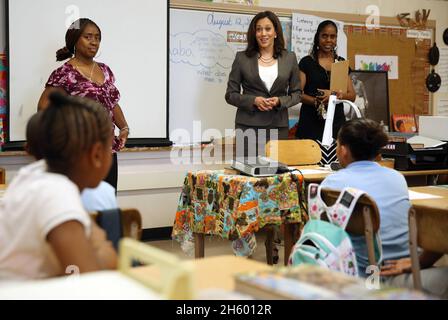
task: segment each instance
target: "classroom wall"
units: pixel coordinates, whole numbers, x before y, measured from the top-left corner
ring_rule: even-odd
[[[118,202],[121,207],[137,207],[143,215],[143,228],[149,228],[164,227],[172,225],[179,195],[186,170],[195,170],[205,167],[199,164],[183,165],[173,165],[170,159],[170,151],[155,151],[151,152],[137,152],[119,153],[119,181]],[[371,4],[375,4],[381,6],[381,16],[394,16],[399,13],[406,12],[412,12],[418,9],[432,9],[430,19],[437,21],[436,39],[439,47],[444,46],[441,36],[444,28],[448,27],[448,2],[430,0],[426,1],[420,0],[399,1],[385,0],[360,0],[305,1],[301,0],[260,0],[260,6],[311,10],[340,12],[356,14],[364,14],[365,7]],[[6,168],[7,182],[11,181],[18,169],[32,160],[23,156],[12,156],[10,157],[0,157],[0,166]],[[4,6],[5,0],[0,0],[0,48],[2,52],[5,45],[4,14]],[[206,167],[212,169],[224,167],[222,166]],[[441,97],[443,94],[436,94],[436,98]],[[448,93],[443,95],[448,98]]]
[[[431,9],[429,20],[436,20],[436,42],[439,48],[447,48],[442,39],[444,29],[448,27],[448,1],[432,0],[409,0],[405,1],[393,0],[339,0],[325,1],[319,0],[315,1],[303,0],[259,0],[259,5],[267,7],[296,9],[316,11],[333,12],[365,15],[367,6],[374,5],[380,7],[380,16],[393,17],[400,13],[410,13],[413,18],[415,11],[425,9]],[[448,93],[436,92],[433,96],[433,113],[437,114],[437,101],[440,99],[448,99]],[[438,73],[437,65],[435,69]]]

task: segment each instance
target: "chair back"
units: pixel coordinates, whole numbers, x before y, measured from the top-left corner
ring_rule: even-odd
[[[434,208],[421,205],[413,205],[409,211],[409,244],[411,257],[414,288],[422,291],[422,288],[420,274],[420,268],[419,257],[417,249],[419,247],[426,251],[438,253],[448,253],[448,207],[444,209],[438,208]]]
[[[271,140],[267,142],[266,147],[266,156],[270,158],[289,165],[310,165],[317,164],[321,159],[321,151],[319,146],[316,142],[312,140],[305,139],[303,140]]]
[[[120,240],[119,271],[134,279],[158,293],[165,299],[174,299],[178,300],[193,299],[194,295],[193,278],[193,267],[190,261],[186,261],[182,262],[177,256],[152,246],[127,238]],[[135,260],[139,262],[139,267],[134,268]]]
[[[92,217],[96,222],[106,233],[107,239],[112,242],[115,249],[118,249],[120,239],[124,237],[132,238],[139,241],[141,237],[142,223],[141,215],[137,209],[125,209],[115,208],[117,209],[104,210],[92,213],[91,214]]]
[[[365,237],[368,253],[369,265],[376,265],[374,242],[374,237],[377,232],[379,232],[380,220],[379,210],[374,200],[364,193],[358,200],[356,204],[346,228],[347,232],[354,235],[364,235]],[[340,191],[327,188],[321,188],[321,194],[322,200],[329,206],[333,205],[339,197]],[[326,218],[324,214],[322,218]]]
[[[5,184],[6,182],[6,173],[5,169],[0,167],[0,184]]]

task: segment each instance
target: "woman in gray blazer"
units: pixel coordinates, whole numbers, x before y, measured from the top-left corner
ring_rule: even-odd
[[[225,98],[227,102],[237,108],[235,121],[237,152],[237,157],[252,157],[258,155],[264,155],[264,145],[271,139],[288,139],[288,108],[299,103],[301,93],[299,81],[299,73],[296,55],[292,52],[286,52],[281,24],[277,16],[272,11],[265,11],[257,14],[250,23],[247,35],[248,44],[246,50],[237,53],[229,77]]]

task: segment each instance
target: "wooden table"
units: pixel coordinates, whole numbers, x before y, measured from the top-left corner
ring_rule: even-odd
[[[256,261],[242,257],[227,255],[222,256],[206,257],[208,258],[188,260],[181,263],[184,264],[191,264],[193,268],[193,283],[194,291],[197,293],[202,290],[218,288],[227,291],[234,291],[235,287],[235,283],[234,276],[239,273],[269,270],[273,268],[273,267],[261,262]],[[142,277],[156,277],[160,276],[158,268],[152,265],[132,269],[132,272]]]
[[[424,206],[428,207],[429,206],[435,208],[444,209],[448,209],[448,187],[436,186],[428,186],[424,187],[412,187],[408,189],[417,192],[441,196],[442,198],[428,199],[410,200],[414,206]]]
[[[173,239],[189,245],[194,239],[195,257],[200,258],[204,257],[204,238],[206,234],[215,235],[222,238],[235,240],[243,238],[246,243],[236,243],[235,247],[240,250],[239,255],[250,255],[249,244],[253,239],[253,233],[266,226],[273,225],[283,225],[285,229],[285,257],[289,257],[290,252],[294,244],[296,225],[303,223],[304,212],[300,202],[305,200],[298,196],[302,191],[297,186],[298,182],[302,181],[299,175],[288,173],[270,177],[251,177],[228,174],[223,171],[216,171],[205,170],[201,171],[188,172],[184,181],[172,233]],[[272,251],[267,247],[267,257],[268,263],[272,264]]]
[[[436,170],[428,170],[406,171],[399,171],[407,180],[409,185],[417,186],[418,185],[428,185],[433,184],[433,181],[427,181],[433,179],[434,176],[448,174],[448,169],[438,169]],[[309,169],[323,171],[320,173],[315,173],[309,174],[305,172],[304,175],[304,181],[307,183],[319,183],[323,181],[327,176],[334,172],[326,170],[318,165],[312,165],[310,166],[296,166],[294,167],[300,170],[305,170]],[[418,178],[421,180],[416,180],[411,178]]]

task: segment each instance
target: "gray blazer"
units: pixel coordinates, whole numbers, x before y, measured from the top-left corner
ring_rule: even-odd
[[[301,94],[299,79],[299,69],[295,53],[291,52],[283,51],[282,55],[278,57],[278,76],[269,92],[259,75],[258,60],[257,55],[249,58],[243,51],[236,54],[229,77],[225,98],[227,102],[237,108],[235,123],[248,126],[261,127],[288,127],[288,108],[299,103]],[[258,110],[254,103],[256,96],[269,97],[279,97],[280,105],[272,110],[264,112]]]

